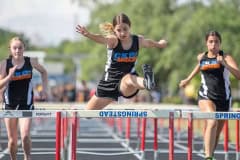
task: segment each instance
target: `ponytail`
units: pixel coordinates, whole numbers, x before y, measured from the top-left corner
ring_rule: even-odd
[[[106,22],[99,25],[99,27],[101,32],[105,35],[110,35],[114,34],[114,28],[112,24],[108,22]]]

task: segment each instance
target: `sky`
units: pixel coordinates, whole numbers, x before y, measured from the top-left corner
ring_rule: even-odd
[[[79,37],[75,31],[76,24],[86,25],[89,21],[89,10],[78,6],[77,3],[72,3],[73,0],[1,0],[0,11],[0,28],[10,30],[10,31],[24,33],[25,36],[31,40],[32,43],[36,45],[45,46],[58,45],[63,39],[74,40]]]

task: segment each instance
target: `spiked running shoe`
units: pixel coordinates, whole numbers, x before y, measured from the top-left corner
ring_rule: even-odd
[[[147,90],[151,90],[155,88],[155,85],[154,74],[152,70],[152,67],[150,65],[146,64],[145,63],[142,67],[143,72],[144,76],[144,85]]]

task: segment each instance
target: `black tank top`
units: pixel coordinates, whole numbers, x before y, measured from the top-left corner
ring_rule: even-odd
[[[138,54],[139,47],[138,36],[134,35],[132,35],[132,44],[130,48],[128,50],[124,50],[123,48],[120,40],[118,40],[118,43],[116,47],[112,49],[108,49],[107,56],[107,61],[105,67],[105,72],[102,80],[104,80],[106,81],[110,79],[121,79],[125,74],[130,73],[136,73],[135,66]]]
[[[30,62],[30,58],[28,57],[24,57],[24,64],[22,67],[22,68],[16,70],[13,77],[12,77],[5,90],[3,95],[4,103],[10,105],[32,105],[33,103],[33,88],[31,80],[32,78],[32,66]],[[6,66],[6,71],[7,75],[9,73],[9,69],[13,67],[12,60],[13,59],[9,58],[5,61],[7,61]]]
[[[207,55],[208,52],[206,52],[200,61],[201,79],[201,84],[199,92],[199,95],[203,97],[215,100],[227,100],[231,97],[230,82],[229,77],[230,73],[229,72],[224,66],[217,62],[217,61],[216,57],[212,58],[209,58]],[[223,56],[224,56],[224,52],[220,50],[219,54]]]

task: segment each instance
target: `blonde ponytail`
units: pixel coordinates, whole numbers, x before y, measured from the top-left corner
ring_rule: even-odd
[[[114,34],[114,28],[112,24],[108,22],[106,22],[99,25],[99,27],[101,32],[105,35],[110,35]]]

